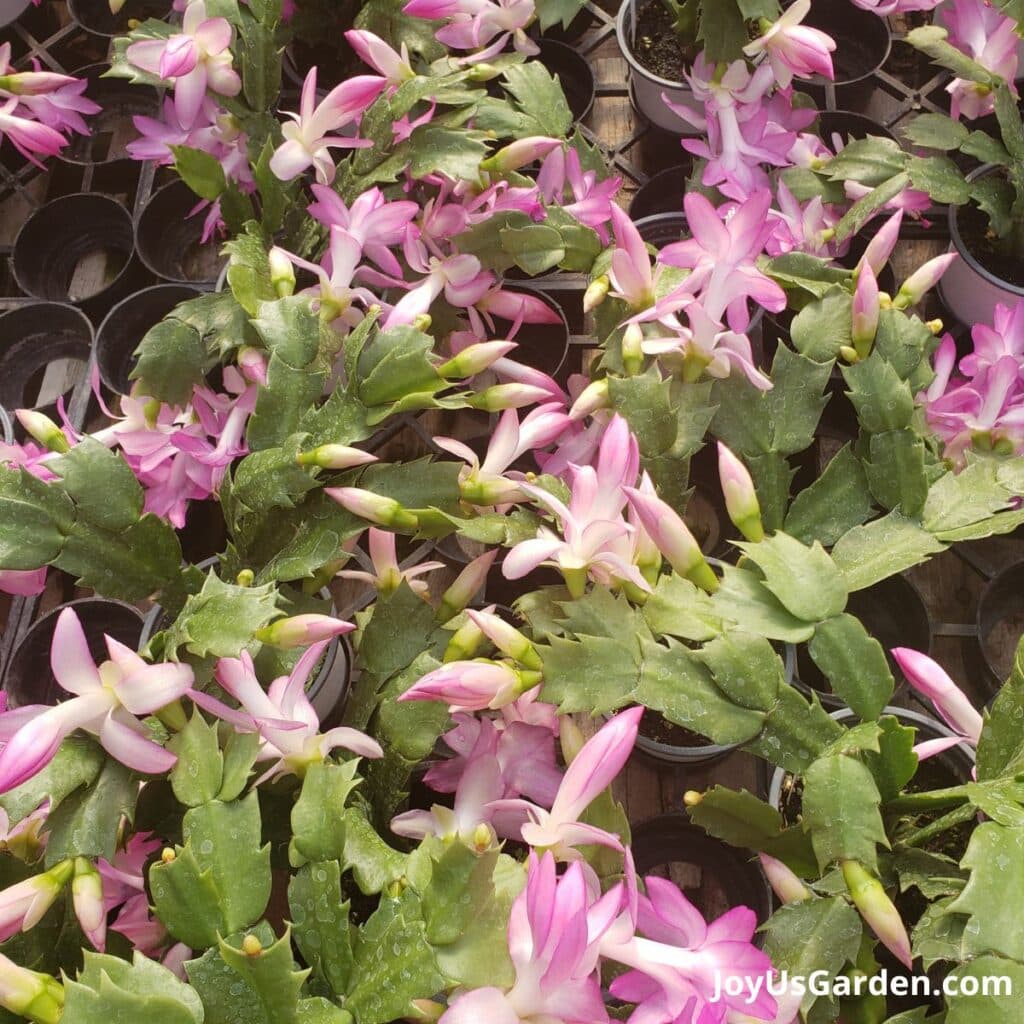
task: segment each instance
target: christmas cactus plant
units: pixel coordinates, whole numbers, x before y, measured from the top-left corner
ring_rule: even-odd
[[[902,218],[919,215],[947,162],[879,143],[816,138],[798,79],[830,71],[830,40],[799,26],[808,4],[673,4],[704,27],[702,138],[685,140],[698,165],[684,204],[688,236],[655,250],[618,203],[619,180],[573,120],[559,81],[536,59],[531,26],[571,22],[577,3],[371,1],[344,22],[349,75],[312,67],[282,92],[281,56],[327,15],[319,4],[193,0],[167,21],[146,20],[115,42],[112,74],[165,88],[160,117],[137,117],[134,156],[175,168],[228,260],[223,289],[182,302],[141,340],[130,389],[87,426],[21,409],[22,441],[0,446],[0,588],[38,594],[55,570],[108,597],[148,607],[152,627],[138,652],[109,637],[98,650],[72,608],[59,614],[48,659],[62,702],[3,707],[0,717],[0,1015],[45,1024],[151,1019],[156,1024],[388,1024],[394,1020],[539,1024],[877,1021],[1011,1024],[1024,1000],[1024,934],[1015,900],[1024,830],[1024,653],[991,707],[980,712],[936,661],[903,645],[888,653],[853,612],[854,596],[961,543],[1011,532],[1024,524],[1018,323],[1024,307],[1001,307],[964,357],[921,308],[956,257],[934,257],[885,290]],[[757,854],[779,904],[765,921],[737,899],[707,919],[672,880],[636,867],[627,814],[611,792],[647,723],[656,720],[763,759],[780,778],[775,801],[719,785],[685,794],[688,817],[717,840]],[[550,302],[513,279],[558,271],[581,275],[591,330],[584,374],[562,374],[532,345],[534,328],[563,324]],[[698,459],[709,454],[728,541],[714,558],[686,516]],[[217,505],[227,536],[211,565],[184,561],[180,536],[195,510]],[[951,728],[924,740],[892,706],[896,668]],[[74,110],[75,87],[13,74],[0,89]],[[318,711],[316,681],[346,650],[354,664],[347,700]],[[833,717],[790,670],[797,648],[850,711]],[[823,413],[843,409],[847,431],[823,463],[812,462]],[[737,53],[716,53],[707,34],[717,17],[738,20]],[[412,416],[433,417],[398,458],[386,443]],[[426,560],[421,543],[460,540],[476,557]],[[897,1006],[870,983],[887,972],[909,983]],[[851,260],[847,240],[869,221],[876,230]],[[57,140],[18,134],[1,128],[43,155]],[[773,345],[758,325],[769,314],[783,330]],[[1000,977],[1009,990],[970,991]],[[486,596],[499,583],[512,608]],[[44,126],[52,108],[28,103]],[[345,587],[360,598],[339,613]]]

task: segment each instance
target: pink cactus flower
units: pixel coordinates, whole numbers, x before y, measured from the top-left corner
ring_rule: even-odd
[[[257,678],[251,656],[244,650],[238,658],[220,658],[214,673],[220,686],[240,704],[240,710],[235,710],[210,695],[194,690],[189,692],[194,702],[235,727],[238,732],[256,733],[264,740],[258,759],[274,762],[255,784],[286,774],[304,775],[310,765],[321,762],[335,749],[340,747],[367,758],[381,758],[384,752],[376,742],[357,730],[341,726],[320,734],[320,720],[305,693],[307,678],[320,661],[327,646],[327,640],[311,645],[298,661],[290,674],[275,679],[265,691]]]
[[[371,527],[369,531],[369,549],[373,572],[353,570],[344,570],[337,573],[337,577],[367,583],[382,594],[393,593],[404,580],[414,592],[425,599],[429,597],[427,582],[416,577],[445,567],[445,563],[438,561],[428,561],[403,569],[398,564],[395,536],[392,532]]]
[[[539,682],[538,672],[521,672],[509,663],[480,659],[471,661],[451,661],[423,676],[399,697],[398,701],[440,700],[448,704],[451,711],[480,711],[488,709],[498,709],[514,701]]]
[[[0,570],[0,591],[14,596],[33,596],[42,593],[46,588],[47,569],[44,567],[37,570]]]
[[[534,0],[410,0],[402,9],[406,15],[433,20],[445,20],[449,22],[435,33],[437,40],[454,49],[479,51],[464,60],[465,64],[488,60],[501,52],[510,40],[517,51],[530,55],[538,53],[538,47],[527,35],[525,30],[535,17]]]
[[[143,70],[173,83],[175,109],[179,125],[185,129],[191,129],[195,123],[208,89],[220,95],[235,96],[241,91],[241,79],[234,69],[230,48],[233,32],[230,24],[224,17],[207,18],[205,0],[192,0],[184,12],[181,32],[166,39],[140,41],[131,44],[126,52],[128,61]]]
[[[766,53],[779,88],[788,88],[795,75],[801,77],[822,76],[829,79],[834,78],[831,54],[836,48],[836,42],[824,32],[801,24],[811,9],[811,0],[797,0],[773,23],[762,20],[763,34],[743,49],[748,57],[754,58],[761,53]]]
[[[929,742],[927,749],[928,753],[937,753],[966,740],[971,746],[976,746],[980,738],[984,722],[982,717],[964,693],[939,664],[925,654],[909,648],[894,648],[891,652],[901,671],[913,689],[928,699],[941,717],[958,736]]]
[[[497,1024],[603,1024],[608,1020],[596,970],[595,939],[590,933],[588,883],[581,865],[575,864],[559,879],[554,858],[547,852],[540,858],[532,852],[528,862],[526,887],[516,899],[511,912],[508,933],[509,950],[516,972],[515,984],[507,992],[496,987],[485,987],[455,995],[439,1024],[478,1024],[484,1020]]]
[[[372,32],[365,30],[353,29],[344,33],[346,39],[363,62],[367,64],[384,77],[390,90],[395,90],[405,82],[415,77],[415,72],[411,65],[408,48],[405,42],[401,43],[400,52],[396,52],[388,43]]]
[[[525,800],[499,800],[491,805],[492,811],[501,813],[506,833],[514,826],[519,826],[510,833],[535,848],[550,850],[557,859],[568,861],[580,859],[576,847],[580,845],[600,845],[623,850],[619,837],[600,828],[582,823],[578,819],[590,803],[607,788],[623,768],[633,749],[644,707],[635,707],[615,715],[584,745],[568,766],[549,811]]]
[[[152,714],[189,692],[194,677],[190,666],[170,663],[150,664],[116,640],[105,637],[110,660],[96,666],[77,615],[70,607],[59,615],[51,650],[51,667],[57,683],[74,697],[53,707],[33,705],[0,713],[0,738],[5,742],[0,754],[0,792],[6,792],[38,773],[53,758],[64,739],[79,728],[96,735],[109,755],[141,773],[153,774],[168,771],[178,759],[150,738],[137,716]]]
[[[281,180],[288,181],[303,173],[309,166],[314,168],[318,182],[327,186],[335,180],[336,168],[330,150],[336,148],[350,148],[370,145],[369,141],[334,134],[354,122],[374,101],[387,84],[384,78],[377,76],[357,76],[347,80],[335,88],[317,105],[316,98],[317,68],[310,69],[303,86],[299,112],[287,114],[293,121],[283,126],[285,141],[275,152],[270,163],[271,170]]]

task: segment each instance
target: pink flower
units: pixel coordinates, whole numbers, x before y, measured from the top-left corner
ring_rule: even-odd
[[[345,32],[345,37],[360,58],[386,79],[389,88],[393,90],[408,80],[415,77],[415,72],[411,66],[408,48],[405,42],[401,42],[401,49],[398,53],[385,41],[370,31],[354,29]]]
[[[544,160],[537,178],[538,191],[546,203],[559,206],[568,213],[597,232],[603,244],[608,242],[607,224],[616,206],[613,200],[621,185],[622,177],[610,177],[598,182],[596,171],[590,170],[583,172],[578,151],[570,146],[555,148]],[[567,186],[570,193],[569,202],[565,194]]]
[[[748,907],[735,907],[709,924],[672,881],[649,876],[645,880],[646,895],[636,897],[635,933],[626,915],[608,929],[599,943],[600,955],[632,969],[611,982],[611,994],[626,1001],[639,1004],[633,1019],[670,1024],[685,1020],[721,1024],[734,1012],[759,1020],[773,1020],[778,1007],[762,983],[753,1002],[748,1002],[752,982],[762,981],[771,969],[771,961],[751,943],[757,924],[756,915]],[[740,995],[728,994],[739,989]]]
[[[445,563],[438,561],[428,561],[402,570],[398,562],[395,536],[392,532],[370,527],[369,532],[369,549],[373,572],[344,570],[335,574],[340,578],[364,582],[376,588],[379,593],[386,594],[394,592],[404,579],[415,593],[426,599],[428,595],[428,585],[426,581],[416,579],[416,577],[445,567]]]
[[[894,14],[918,11],[930,11],[936,8],[943,0],[850,0],[858,7],[884,17]]]
[[[319,717],[305,694],[305,686],[310,673],[319,663],[327,646],[327,640],[309,646],[290,674],[275,679],[265,692],[257,677],[251,656],[244,650],[238,658],[220,658],[214,673],[220,686],[241,705],[240,711],[233,710],[219,700],[199,691],[190,691],[193,701],[235,727],[238,732],[258,733],[264,742],[257,759],[275,761],[255,784],[286,774],[304,775],[309,765],[323,761],[335,748],[341,747],[367,758],[383,757],[383,752],[376,742],[357,730],[340,726],[321,734]]]
[[[494,812],[500,812],[505,822],[504,831],[539,849],[549,849],[558,860],[577,860],[580,856],[575,847],[581,845],[601,845],[622,851],[619,837],[597,827],[581,823],[578,818],[596,797],[607,788],[623,768],[633,749],[644,707],[634,707],[611,718],[580,750],[568,766],[549,811],[525,800],[498,800],[490,806]]]
[[[20,153],[37,166],[43,166],[37,158],[39,156],[47,157],[57,155],[67,144],[67,140],[54,129],[18,114],[19,103],[17,99],[11,98],[0,106],[0,138],[6,136]]]
[[[523,496],[518,479],[509,479],[505,475],[511,465],[527,453],[546,446],[564,433],[570,421],[561,404],[549,403],[533,409],[520,423],[516,409],[509,409],[502,414],[492,436],[482,464],[473,449],[452,438],[435,437],[434,441],[440,447],[466,462],[466,468],[460,472],[459,482],[462,499],[478,505],[498,505],[521,500]]]
[[[362,140],[334,135],[359,117],[385,88],[386,79],[376,76],[357,76],[347,80],[335,88],[317,105],[316,100],[317,69],[312,67],[303,86],[299,113],[288,113],[293,122],[283,125],[285,141],[275,152],[270,162],[271,171],[281,180],[291,180],[312,166],[320,183],[328,186],[335,179],[336,167],[329,151],[333,148],[349,148],[370,145]]]
[[[981,715],[962,691],[939,664],[925,654],[909,648],[894,648],[891,652],[901,671],[913,689],[929,700],[943,719],[957,734],[957,738],[950,738],[929,742],[928,753],[936,753],[955,745],[963,738],[975,747],[980,738],[984,722]]]
[[[447,24],[435,33],[437,40],[454,49],[479,51],[470,58],[464,58],[464,62],[471,63],[487,60],[499,53],[511,39],[517,51],[530,55],[538,53],[538,47],[526,34],[525,29],[535,17],[534,0],[410,0],[402,9],[404,14],[432,20],[447,20]]]
[[[78,728],[96,735],[109,755],[141,773],[153,774],[168,771],[177,760],[175,756],[148,738],[147,731],[136,716],[152,714],[188,692],[193,682],[193,671],[188,665],[167,663],[149,664],[114,638],[105,637],[110,660],[96,667],[78,617],[70,607],[59,615],[51,650],[51,669],[58,684],[75,697],[53,707],[34,705],[0,713],[0,739],[6,741],[0,753],[0,792],[6,792],[35,775],[53,758],[64,739]]]
[[[559,880],[554,859],[546,852],[542,858],[531,852],[527,870],[527,885],[513,903],[508,930],[509,951],[516,971],[515,985],[507,992],[495,987],[480,988],[457,995],[440,1019],[440,1024],[521,1024],[604,1024],[608,1019],[599,983],[588,918],[589,900],[587,880],[581,865],[573,864]]]
[[[7,888],[0,892],[0,943],[20,932],[28,931],[39,922],[61,894],[73,875],[74,869],[72,860],[64,860],[46,872],[32,876]]]
[[[234,96],[241,91],[241,80],[233,68],[231,51],[232,29],[226,18],[207,18],[205,0],[193,0],[184,11],[182,32],[167,39],[139,41],[131,44],[126,51],[128,61],[143,70],[173,82],[175,109],[180,126],[189,130],[195,123],[208,89],[221,95]]]
[[[744,54],[753,58],[762,53],[766,53],[779,87],[786,88],[791,84],[794,75],[807,78],[816,74],[831,79],[835,78],[830,54],[836,49],[836,42],[824,32],[800,24],[810,11],[812,0],[797,0],[773,23],[762,20],[763,35],[744,48]]]
[[[768,310],[777,312],[785,308],[786,296],[781,287],[758,270],[756,262],[772,232],[772,226],[767,216],[771,201],[771,192],[764,190],[726,211],[717,211],[701,193],[686,192],[684,205],[692,238],[666,246],[661,250],[660,259],[667,264],[692,270],[685,284],[687,291],[699,294],[703,308],[712,320],[719,321],[726,316],[731,327],[738,331],[746,330],[750,319],[747,303],[750,298]]]
[[[0,44],[0,98],[6,99],[15,98],[23,108],[23,112],[43,124],[60,132],[69,131],[88,135],[89,129],[82,115],[99,113],[100,106],[83,95],[89,83],[70,76],[41,70],[37,59],[33,58],[34,71],[15,71],[10,62],[11,44]]]
[[[1020,41],[1015,20],[1002,14],[994,5],[983,0],[950,0],[938,9],[937,18],[949,31],[949,42],[1006,83],[1016,95],[1015,79],[1018,73],[1019,47]],[[951,113],[956,120],[962,116],[970,120],[989,114],[994,110],[994,95],[990,89],[970,80],[955,78],[945,87],[951,98]]]

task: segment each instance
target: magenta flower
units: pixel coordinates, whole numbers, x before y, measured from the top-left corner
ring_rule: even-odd
[[[232,725],[240,732],[257,733],[264,740],[258,758],[275,762],[254,784],[286,774],[304,775],[310,765],[321,762],[335,749],[340,747],[367,758],[381,758],[384,752],[376,742],[357,730],[341,726],[320,734],[320,720],[305,693],[305,685],[310,674],[320,661],[327,646],[327,640],[309,646],[290,674],[275,679],[265,691],[257,678],[251,656],[244,650],[238,658],[223,658],[218,661],[215,673],[219,685],[240,704],[240,710],[235,710],[207,694],[193,690],[189,694],[198,705]]]
[[[429,561],[404,569],[398,564],[395,535],[391,532],[371,527],[369,531],[369,549],[373,572],[350,570],[344,570],[335,574],[340,578],[354,580],[372,585],[381,594],[393,593],[404,580],[414,592],[425,599],[429,596],[427,582],[416,577],[445,567],[445,563],[438,561]]]
[[[51,650],[51,669],[58,684],[75,697],[53,707],[32,705],[0,713],[0,738],[5,742],[0,754],[0,792],[6,792],[38,773],[53,758],[64,739],[79,728],[96,735],[109,755],[141,773],[154,774],[170,770],[177,757],[148,738],[147,731],[137,717],[154,713],[189,692],[194,674],[188,665],[167,663],[149,664],[118,641],[105,637],[110,660],[96,667],[78,617],[70,607],[59,615]]]
[[[1015,20],[1001,13],[996,6],[982,0],[951,0],[938,8],[937,18],[948,30],[950,43],[980,64],[995,76],[1004,80],[1016,95],[1015,79],[1018,73],[1018,50],[1020,41]],[[990,114],[994,108],[994,94],[990,88],[966,79],[955,78],[945,87],[951,98],[951,112],[954,119],[964,118],[971,120]]]
[[[874,343],[878,328],[881,309],[878,283],[870,263],[863,262],[859,269],[852,304],[852,320],[851,337],[855,351],[862,359],[867,357]]]
[[[734,1012],[759,1020],[773,1020],[778,1005],[762,983],[771,970],[771,960],[751,942],[757,925],[756,915],[748,907],[735,907],[709,924],[672,881],[649,876],[645,879],[646,895],[637,896],[636,933],[622,921],[608,930],[599,943],[600,955],[632,968],[611,983],[610,990],[616,997],[638,1004],[633,1019],[670,1024],[685,1020],[711,1024],[721,1024]],[[753,1002],[748,1002],[750,990],[758,993]],[[728,994],[739,989],[740,995]]]
[[[463,60],[466,64],[487,60],[499,53],[511,41],[518,52],[531,55],[538,53],[538,47],[526,34],[525,30],[535,17],[534,0],[411,0],[401,9],[407,15],[433,20],[445,20],[449,22],[435,33],[437,40],[454,49],[480,51]]]
[[[864,267],[869,266],[876,278],[887,264],[898,241],[903,218],[903,210],[896,210],[877,231],[868,243],[858,265],[857,272],[858,276],[862,271]]]
[[[809,77],[817,74],[829,79],[835,78],[830,54],[836,49],[836,42],[824,32],[801,24],[811,9],[811,0],[797,0],[773,23],[762,20],[763,35],[744,48],[744,54],[754,59],[759,53],[766,53],[778,86],[786,89],[791,83],[794,76]]]
[[[516,982],[507,992],[495,987],[485,987],[455,995],[439,1024],[478,1024],[482,1021],[503,1024],[603,1024],[608,1020],[599,982],[588,921],[589,897],[586,877],[580,864],[573,864],[559,880],[554,859],[547,853],[540,859],[532,852],[527,867],[527,885],[513,903],[508,930],[509,951],[516,971]]]
[[[312,216],[329,228],[343,228],[347,233],[346,237],[357,243],[362,253],[377,264],[386,273],[401,279],[404,271],[389,247],[401,244],[418,211],[417,203],[410,201],[387,201],[377,187],[364,192],[348,207],[338,193],[325,185],[315,184],[310,187],[317,201],[310,205],[309,211]]]
[[[856,6],[876,14],[883,18],[893,14],[920,11],[930,11],[936,8],[944,0],[851,0]]]
[[[19,101],[12,97],[0,106],[0,138],[6,136],[18,151],[27,159],[38,166],[43,166],[37,158],[55,156],[67,145],[67,140],[56,130],[27,117],[18,115]]]
[[[47,569],[44,567],[37,570],[0,570],[0,592],[18,596],[32,596],[40,594],[45,590],[47,574]]]
[[[352,123],[370,106],[387,84],[385,79],[378,76],[358,76],[348,79],[334,89],[317,105],[316,98],[317,68],[313,66],[307,75],[302,92],[299,112],[287,114],[293,121],[282,126],[285,141],[275,152],[270,162],[271,171],[280,179],[288,181],[303,173],[309,166],[314,168],[318,182],[327,186],[334,180],[336,169],[330,150],[334,148],[356,148],[371,144],[366,141],[334,134]]]
[[[613,198],[621,186],[621,177],[611,177],[599,182],[595,170],[582,171],[579,154],[574,147],[560,147],[553,150],[544,160],[537,178],[538,191],[547,204],[559,206],[582,223],[596,230],[603,244],[608,244],[608,222],[617,208]],[[566,197],[566,187],[570,194]]]
[[[901,671],[913,689],[929,700],[942,718],[958,736],[940,739],[919,745],[923,750],[915,748],[921,758],[937,753],[956,745],[963,740],[974,746],[979,742],[984,722],[981,715],[962,691],[939,664],[925,654],[909,648],[894,648],[891,652]]]
[[[771,193],[766,190],[757,193],[727,212],[719,211],[700,193],[688,192],[683,200],[692,237],[661,249],[660,259],[667,264],[692,270],[685,284],[687,291],[700,294],[703,309],[712,320],[720,321],[727,315],[729,325],[736,331],[745,331],[750,319],[747,302],[751,299],[768,310],[777,312],[786,307],[786,296],[780,286],[758,270],[756,262],[773,230],[767,215],[771,202]]]
[[[518,827],[514,834],[532,847],[551,851],[557,859],[567,861],[580,859],[576,847],[580,845],[600,845],[623,850],[619,837],[600,828],[582,823],[578,819],[593,800],[608,787],[623,768],[633,749],[644,707],[638,706],[616,714],[584,745],[568,766],[549,811],[525,800],[500,800],[491,805],[492,811],[502,813],[506,830],[513,821]]]
[[[194,125],[208,89],[223,96],[235,96],[241,91],[241,79],[233,68],[231,51],[232,31],[230,23],[223,17],[207,18],[205,0],[193,0],[184,11],[182,32],[167,39],[145,40],[131,44],[126,51],[128,61],[143,70],[173,83],[175,111],[181,128],[189,129]]]
[[[43,124],[60,132],[71,131],[89,135],[89,129],[82,115],[99,113],[100,106],[83,95],[88,85],[88,80],[41,70],[37,59],[33,58],[34,71],[16,71],[10,63],[11,46],[10,42],[0,44],[0,99],[7,100],[13,97],[24,108],[23,112]]]

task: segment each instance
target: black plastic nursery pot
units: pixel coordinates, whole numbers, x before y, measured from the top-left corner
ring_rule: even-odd
[[[111,13],[109,0],[67,0],[68,10],[76,24],[86,31],[96,35],[109,37],[129,32],[131,21],[144,21],[150,18],[163,19],[172,10],[172,0],[126,0],[121,10],[116,14]]]
[[[666,212],[643,217],[635,220],[635,225],[642,239],[659,250],[665,246],[689,237],[689,231],[687,219],[683,212]]]
[[[922,762],[919,772],[927,768],[929,788],[946,788],[971,781],[975,760],[974,750],[966,743],[961,743]],[[779,767],[772,776],[769,787],[768,802],[782,813],[788,824],[795,824],[800,816],[802,786],[799,778]],[[915,745],[930,740],[954,737],[954,733],[938,720],[920,712],[896,706],[887,706],[882,714],[895,717],[901,725],[916,729]],[[833,712],[831,717],[849,726],[856,725],[858,718],[851,709],[845,708]]]
[[[547,293],[535,287],[518,283],[508,283],[503,286],[504,290],[531,296],[540,300],[558,317],[559,323],[523,323],[512,339],[518,346],[509,353],[508,358],[545,373],[564,384],[564,378],[568,373],[567,362],[570,333],[566,315],[560,304]],[[508,338],[514,324],[500,317],[494,317],[493,339]]]
[[[819,112],[816,131],[820,138],[831,148],[833,137],[838,136],[844,144],[853,140],[860,140],[873,136],[899,142],[891,130],[872,118],[854,111],[825,109]]]
[[[926,604],[919,590],[908,577],[897,574],[863,590],[853,592],[848,599],[847,612],[861,621],[868,633],[878,641],[885,652],[896,681],[895,693],[899,693],[906,683],[890,653],[893,648],[903,646],[929,654],[932,646],[932,626]],[[845,709],[845,702],[832,693],[827,680],[809,655],[806,645],[801,645],[797,657],[797,688],[807,695],[813,690],[827,710]]]
[[[14,439],[13,426],[10,417],[5,409],[0,405],[0,439],[5,443],[12,443]]]
[[[200,200],[182,180],[176,180],[154,192],[138,217],[135,234],[135,241],[139,257],[149,270],[165,281],[214,286],[226,260],[220,256],[221,242],[215,238],[203,244],[205,210],[193,211]]]
[[[176,306],[202,293],[196,288],[188,285],[164,284],[146,288],[124,299],[109,312],[99,327],[96,337],[96,356],[101,380],[108,389],[117,394],[128,394],[131,384],[129,377],[134,365],[134,352],[145,335],[153,326],[165,319]]]
[[[4,28],[12,24],[32,6],[32,0],[0,0],[0,28]]]
[[[94,659],[98,663],[109,659],[103,638],[105,634],[123,643],[132,650],[138,649],[143,629],[143,618],[138,610],[126,603],[100,598],[84,598],[56,608],[34,623],[10,657],[3,678],[3,689],[7,695],[10,707],[18,707],[32,704],[55,705],[70,696],[57,682],[50,667],[50,651],[59,614],[66,608],[72,608],[78,616]]]
[[[759,923],[765,922],[771,914],[771,890],[753,854],[722,842],[694,824],[683,814],[667,813],[631,827],[632,839],[631,847],[638,874],[664,877],[673,880],[709,922],[734,907],[747,906],[755,912]]]
[[[593,70],[588,60],[569,45],[549,38],[543,38],[538,43],[540,51],[536,59],[554,76],[558,78],[564,92],[575,122],[583,121],[590,113],[596,94],[596,84]]]
[[[858,8],[847,0],[831,0],[814,4],[802,24],[824,31],[838,44],[832,55],[835,76],[832,82],[820,76],[800,81],[796,87],[814,97],[820,109],[830,108],[855,111],[865,109],[876,87],[872,77],[885,63],[891,51],[891,37],[886,20],[871,12]]]
[[[113,198],[102,194],[76,193],[49,202],[33,213],[23,225],[15,240],[12,264],[14,277],[24,292],[36,298],[59,302],[70,302],[82,309],[94,322],[98,322],[117,301],[140,285],[146,274],[133,259],[134,245],[132,219],[126,208]]]
[[[160,112],[160,96],[155,88],[132,83],[127,80],[101,77],[109,70],[109,64],[95,64],[75,71],[76,77],[86,79],[88,83],[84,95],[99,105],[101,109],[98,113],[84,116],[90,130],[88,135],[70,134],[68,146],[61,151],[59,158],[64,162],[77,165],[98,167],[129,160],[137,168],[125,146],[139,136],[131,119],[136,116],[158,117]]]
[[[69,398],[74,387],[85,375],[93,344],[93,328],[87,317],[78,309],[67,304],[42,302],[19,306],[0,316],[0,403],[8,409],[35,408],[50,413],[58,396]]]
[[[961,258],[952,262],[938,285],[939,294],[944,305],[963,325],[972,326],[977,323],[991,324],[996,305],[1002,304],[1011,308],[1024,298],[1024,275],[1017,284],[987,266],[974,249],[986,239],[988,226],[986,216],[972,206],[958,207],[950,204],[948,218],[951,245]],[[989,177],[998,170],[994,165],[985,165],[968,175],[968,182]],[[1020,274],[1020,262],[1003,258],[1006,270]]]
[[[659,214],[681,215],[683,211],[683,202],[686,191],[687,180],[692,172],[692,161],[688,162],[684,160],[677,165],[658,171],[639,187],[631,200],[628,211],[634,221],[643,220]]]
[[[994,697],[1011,673],[1017,640],[1024,629],[1024,560],[1008,566],[987,582],[979,599],[976,616],[976,639],[985,671],[979,682],[984,686],[988,698]]]

